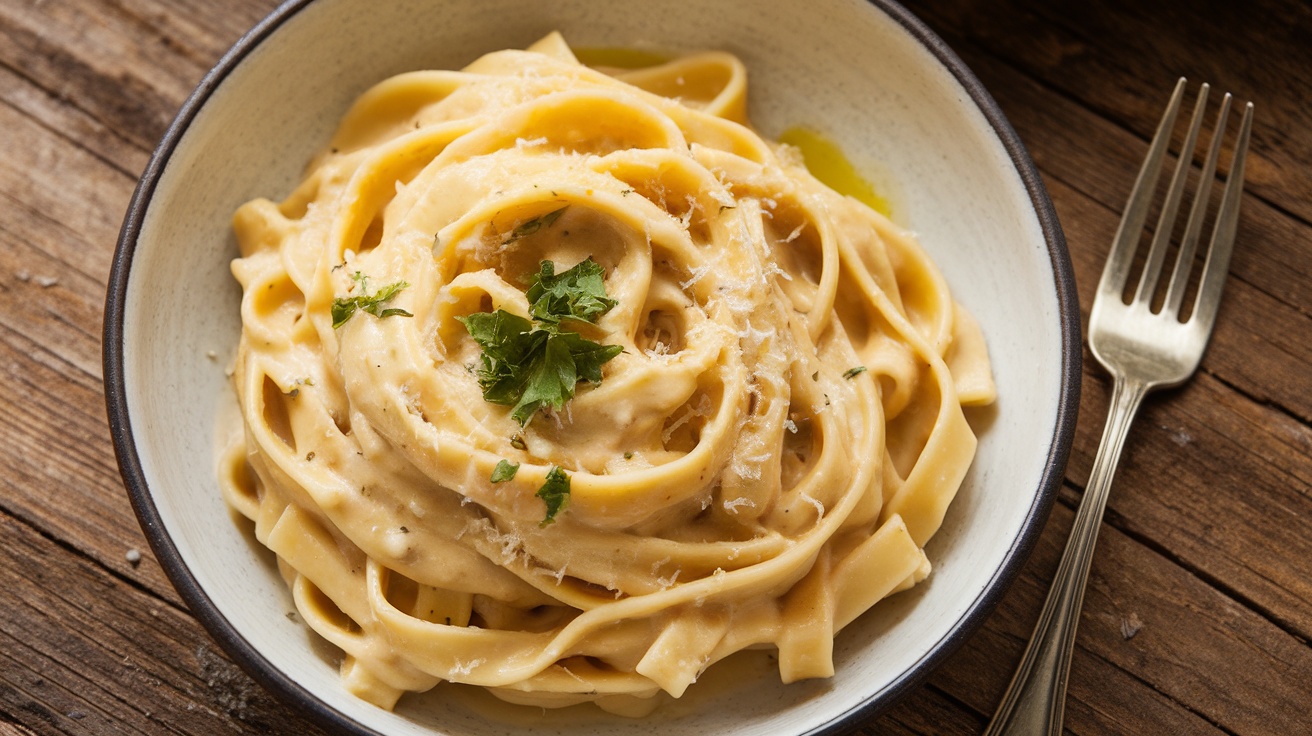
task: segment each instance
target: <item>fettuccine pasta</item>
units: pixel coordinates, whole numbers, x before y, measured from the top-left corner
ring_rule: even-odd
[[[274,552],[304,622],[342,651],[341,673],[346,689],[382,707],[444,681],[482,686],[504,700],[553,708],[588,701],[633,716],[682,693],[710,665],[744,648],[774,648],[783,681],[832,676],[834,634],[883,598],[918,583],[931,571],[924,551],[972,460],[976,441],[961,407],[992,401],[994,390],[982,337],[912,236],[867,206],[833,191],[809,175],[795,149],[764,141],[746,123],[746,70],[729,54],[704,52],[640,70],[603,72],[582,65],[555,33],[529,49],[488,54],[461,71],[418,71],[384,80],[357,100],[299,188],[281,205],[261,198],[242,206],[233,220],[242,255],[231,266],[243,289],[242,332],[233,378],[244,427],[221,453],[219,473],[226,501],[254,524],[256,538]],[[553,373],[565,359],[545,346],[529,396],[555,384],[565,399],[494,401],[497,361],[493,338],[477,339],[478,313],[578,346],[578,379]],[[534,284],[592,267],[588,318],[535,312]]]

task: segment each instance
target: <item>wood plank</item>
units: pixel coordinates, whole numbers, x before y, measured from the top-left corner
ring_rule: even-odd
[[[16,722],[11,722],[5,719],[4,715],[0,713],[0,736],[35,736],[35,732]]]
[[[210,67],[247,30],[277,5],[263,0],[226,3],[137,1],[88,3],[75,0],[52,0],[36,3],[10,3],[0,6],[0,24],[8,41],[0,47],[0,67],[5,65],[73,110],[104,126],[142,152],[151,152],[182,103]]]
[[[129,177],[134,177],[143,170],[148,159],[148,153],[96,119],[0,64],[0,102],[64,138],[74,146],[85,149]]]
[[[12,450],[0,456],[2,508],[173,601],[179,598],[153,560],[126,497],[108,438],[102,386],[100,337],[105,284],[119,221],[134,181],[100,157],[11,108],[0,105],[0,122],[11,143],[0,163],[0,205],[7,212],[0,229],[0,362],[7,380],[0,382],[0,409],[11,420],[0,425],[0,441]],[[145,560],[135,568],[124,557],[129,549],[141,550]]]
[[[1307,84],[1307,50],[1312,40],[1312,5],[1270,0],[1239,3],[1210,2],[1200,5],[1112,0],[1096,3],[1049,3],[1042,0],[918,0],[907,5],[947,38],[958,51],[975,58],[987,54],[1025,72],[1062,96],[1077,100],[1102,116],[1128,126],[1144,139],[1150,138],[1161,113],[1165,92],[1180,75],[1254,101],[1257,109],[1248,179],[1252,191],[1305,222],[1312,220],[1312,179],[1307,172],[1307,162],[1312,160],[1312,136],[1306,135],[1305,115],[1312,106],[1312,87]]]
[[[206,70],[213,66],[237,39],[277,5],[273,2],[251,1],[216,4],[204,2],[165,3],[131,0],[115,3],[40,2],[10,9],[13,15],[0,15],[0,24],[11,41],[0,53],[0,100],[30,116],[135,178],[144,166],[166,125]],[[124,127],[125,116],[147,119],[144,127],[138,118]],[[157,74],[168,74],[173,80],[160,85]],[[90,37],[97,43],[88,44],[88,28],[100,31]],[[165,91],[141,94],[157,85]],[[117,38],[127,42],[126,46],[105,40]]]
[[[9,419],[0,426],[0,441],[9,449],[0,455],[0,510],[21,519],[127,579],[132,579],[166,600],[182,603],[151,553],[127,501],[107,437],[103,400],[97,390],[66,380],[60,371],[68,366],[33,341],[7,329],[0,329],[0,359],[6,367],[6,380],[0,383],[0,409]],[[135,566],[126,558],[131,549],[143,555]],[[48,421],[53,415],[65,418],[59,423]]]
[[[1073,520],[1076,495],[1066,491],[1048,522],[1038,545],[1019,578],[981,630],[930,677],[930,684],[978,712],[982,722],[992,715],[1023,653],[1054,574]],[[1130,644],[1123,639],[1119,642],[1096,638],[1094,647],[1086,644],[1091,629],[1113,616],[1104,607],[1106,601],[1086,599],[1071,670],[1065,726],[1072,733],[1192,733],[1219,736],[1225,732],[1194,712],[1192,705],[1164,695],[1153,681],[1145,681],[1134,668],[1124,667],[1109,656],[1109,650]],[[1134,564],[1163,569],[1163,574],[1189,577],[1165,559],[1104,525],[1098,553],[1105,558],[1104,546],[1126,546]],[[1114,621],[1116,631],[1121,632],[1121,620]],[[1149,615],[1148,609],[1139,609],[1138,616]],[[1253,616],[1252,623],[1260,625],[1260,618]],[[1095,569],[1103,565],[1099,556]]]
[[[1254,407],[1208,376],[1201,376],[1180,393],[1150,399],[1128,439],[1109,505],[1111,522],[1125,532],[1147,541],[1195,574],[1214,583],[1279,626],[1304,639],[1312,638],[1312,490],[1305,479],[1312,469],[1308,455],[1279,450],[1279,439],[1250,417]],[[1275,454],[1259,455],[1233,443],[1234,434],[1248,435]],[[1088,391],[1092,399],[1105,405],[1107,387],[1100,384]],[[1092,458],[1082,451],[1073,466],[1082,470]],[[1235,414],[1235,404],[1246,406],[1249,416]],[[1095,426],[1087,430],[1088,443],[1095,442]],[[1312,433],[1302,427],[1303,440]]]
[[[6,214],[0,226],[10,237],[50,259],[41,265],[44,271],[26,271],[31,276],[53,278],[67,286],[75,283],[88,296],[98,291],[102,301],[118,232],[135,183],[134,179],[10,107],[0,105],[0,128],[6,132],[6,154],[0,158],[0,204]],[[23,268],[6,261],[3,283],[16,289],[22,280]]]
[[[11,562],[0,568],[0,714],[40,733],[151,734],[272,733],[294,728],[297,733],[317,734],[321,732],[302,722],[223,657],[190,615],[106,573],[99,565],[72,554],[14,519],[0,514],[0,537],[4,538]]]
[[[1305,638],[1312,635],[1312,550],[1312,455],[1312,428],[1299,416],[1312,399],[1312,383],[1303,361],[1312,361],[1312,345],[1299,338],[1298,324],[1307,320],[1260,290],[1239,281],[1229,285],[1216,332],[1199,375],[1179,389],[1152,395],[1131,432],[1109,505],[1113,521],[1125,531],[1152,542],[1197,574],[1227,582],[1232,593]],[[1089,472],[1108,408],[1110,380],[1086,349],[1080,423],[1066,476],[1082,486]],[[1062,220],[1080,224],[1077,237],[1111,237],[1116,222],[1100,215],[1100,207],[1058,182],[1050,186]],[[1101,264],[1081,250],[1073,250],[1082,285],[1091,291]],[[1211,493],[1210,489],[1245,489],[1242,493]],[[1267,340],[1289,346],[1294,355],[1274,347]]]
[[[105,0],[107,11],[132,19],[143,37],[154,38],[173,52],[191,60],[198,66],[209,68],[244,34],[252,28],[280,4],[278,0],[231,0],[220,5],[206,0]]]
[[[1299,702],[1306,697],[1306,684],[1294,673],[1312,671],[1312,650],[1306,642],[1285,632],[1135,540],[1104,523],[1081,617],[1067,705],[1067,728],[1074,733],[1298,733],[1312,725]],[[1063,503],[1056,508],[1030,566],[984,628],[930,682],[980,711],[990,713],[1001,697],[1002,689],[1021,656],[1073,517],[1073,510]]]
[[[1095,652],[1120,668],[1131,671],[1166,696],[1189,705],[1201,716],[1232,734],[1292,734],[1312,731],[1312,719],[1307,708],[1307,673],[1312,672],[1312,648],[1304,641],[1285,632],[1210,586],[1208,582],[1185,572],[1116,532],[1102,535],[1086,595],[1080,631],[1080,647]],[[1096,681],[1086,690],[1072,690],[1078,698],[1094,704],[1105,698],[1109,689]],[[1127,640],[1121,623],[1133,614],[1143,625]]]
[[[1176,453],[1182,434],[1163,432],[1142,455],[1156,459],[1148,469],[1123,482],[1139,491],[1131,500],[1112,495],[1111,510],[1132,534],[1154,539],[1198,573],[1235,585],[1235,593],[1282,624],[1308,637],[1312,620],[1307,581],[1312,573],[1312,555],[1307,554],[1309,476],[1312,472],[1305,449],[1312,441],[1305,417],[1312,416],[1312,378],[1305,368],[1312,360],[1312,326],[1305,308],[1272,295],[1271,284],[1283,289],[1288,299],[1312,298],[1311,260],[1303,253],[1307,227],[1250,196],[1241,229],[1242,246],[1202,374],[1215,376],[1206,387],[1191,384],[1169,395],[1150,398],[1149,421],[1177,426],[1198,424],[1154,409],[1161,400],[1183,412],[1204,413],[1211,429],[1206,443],[1193,442],[1188,455]],[[1119,221],[1119,210],[1100,199],[1109,197],[1108,170],[1120,168],[1128,185],[1146,145],[1106,122],[1091,118],[1086,109],[1057,98],[1005,65],[985,61],[1005,107],[1022,111],[1012,119],[1032,144],[1067,232],[1086,316],[1105,252]],[[1096,448],[1106,407],[1106,378],[1086,351],[1086,379],[1079,434],[1068,475],[1082,485]],[[1239,487],[1259,486],[1241,511],[1225,495],[1199,494],[1205,475],[1177,473],[1193,458],[1228,457],[1221,476]],[[1252,446],[1292,448],[1255,455],[1239,450],[1232,438],[1255,436],[1263,439]],[[1206,540],[1217,531],[1216,519],[1228,520],[1222,544],[1241,559],[1224,556]],[[1086,136],[1124,144],[1107,146],[1107,157],[1085,151],[1077,143]],[[1170,508],[1194,499],[1193,512],[1182,516]],[[1147,430],[1139,426],[1130,439],[1135,444]],[[1284,524],[1292,512],[1305,521]],[[1218,406],[1234,407],[1227,413],[1217,413]],[[1204,435],[1200,427],[1189,437]]]
[[[969,735],[981,733],[985,724],[985,719],[932,686],[923,686],[912,691],[896,704],[873,725],[861,729],[857,732],[865,736],[888,736],[894,734],[933,734],[937,736]]]
[[[122,13],[117,13],[103,4],[58,0],[44,3],[7,3],[0,7],[0,23],[9,42],[0,47],[0,62],[124,136],[142,150],[152,150],[179,106],[208,67],[177,54]]]
[[[1312,360],[1312,259],[1306,246],[1308,225],[1255,197],[1246,194],[1242,207],[1236,248],[1215,333],[1202,366],[1257,400],[1275,402],[1306,422],[1312,418],[1312,377],[1305,368]],[[1093,116],[1087,108],[1052,93],[1012,67],[992,59],[973,57],[968,60],[989,87],[1035,158],[1054,201],[1069,245],[1085,317],[1126,200],[1148,144],[1112,122]],[[1089,140],[1099,140],[1098,146],[1086,145]]]

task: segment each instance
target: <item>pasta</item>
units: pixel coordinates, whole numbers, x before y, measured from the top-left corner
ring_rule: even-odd
[[[506,701],[556,708],[589,701],[611,712],[637,716],[684,691],[708,666],[742,649],[774,647],[783,681],[833,676],[833,636],[875,603],[924,579],[931,569],[924,551],[974,456],[975,438],[961,407],[993,401],[994,389],[982,335],[912,236],[869,207],[834,192],[808,173],[795,149],[765,141],[747,126],[745,67],[728,53],[701,53],[639,70],[603,72],[580,64],[558,33],[527,49],[489,53],[461,71],[419,71],[386,79],[358,99],[299,187],[282,203],[252,200],[234,214],[243,329],[232,377],[244,427],[219,454],[219,477],[227,504],[254,522],[256,538],[274,552],[303,621],[342,651],[341,674],[346,689],[384,708],[445,681],[481,686]]]

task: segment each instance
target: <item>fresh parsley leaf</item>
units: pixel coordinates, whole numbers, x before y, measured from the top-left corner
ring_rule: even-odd
[[[623,351],[621,345],[604,345],[562,328],[559,321],[565,317],[591,322],[614,306],[616,301],[606,296],[602,267],[590,258],[557,276],[551,261],[541,261],[539,272],[531,277],[527,296],[531,304],[532,321],[501,309],[491,312],[481,312],[458,318],[482,349],[482,365],[476,373],[486,401],[514,407],[510,416],[525,427],[537,411],[545,406],[558,411],[572,398],[580,381],[599,383],[602,379],[601,366]]]
[[[495,467],[489,480],[493,483],[498,483],[512,480],[520,467],[518,463],[513,463],[502,458]]]
[[[602,344],[589,340],[574,332],[560,331],[552,336],[568,347],[570,358],[574,361],[575,373],[580,380],[599,384],[602,380],[601,366],[622,352],[624,346]]]
[[[334,329],[341,327],[358,311],[364,311],[380,318],[395,316],[413,317],[413,315],[404,309],[396,308],[384,308],[384,304],[396,296],[400,291],[409,286],[408,282],[400,281],[387,285],[372,295],[368,294],[368,277],[357,271],[352,277],[360,286],[362,294],[352,297],[341,297],[334,299],[331,308]]]
[[[568,207],[568,205],[526,221],[517,226],[503,242],[503,245],[508,244],[527,236],[535,233],[544,228],[549,227],[555,222]]]
[[[331,308],[331,315],[333,319],[333,328],[337,329],[347,322],[355,313],[358,305],[356,303],[354,298],[335,298]]]
[[[492,403],[513,405],[518,402],[524,380],[523,376],[526,360],[539,351],[545,343],[546,334],[534,335],[529,320],[499,309],[493,313],[479,312],[459,319],[471,336],[483,350],[481,358],[482,366],[476,373],[485,398]]]
[[[485,400],[496,404],[513,406],[512,417],[524,427],[541,407],[549,407],[558,411],[574,395],[577,383],[582,380],[597,383],[602,380],[601,366],[624,350],[620,345],[603,345],[582,337],[577,333],[557,330],[554,326],[544,329],[534,329],[528,320],[503,310],[490,313],[475,313],[460,319],[473,339],[483,348],[482,367],[476,372]]]
[[[567,344],[557,336],[539,329],[535,334],[546,334],[543,348],[529,357],[523,390],[510,415],[522,425],[526,425],[536,411],[545,406],[557,410],[562,409],[566,401],[573,397],[578,379],[577,368]]]
[[[847,370],[842,374],[844,379],[851,379],[860,374],[869,370],[864,366],[857,366]]]
[[[553,466],[546,476],[545,482],[539,489],[535,495],[543,500],[546,506],[546,514],[540,525],[544,526],[554,522],[557,514],[568,502],[570,491],[570,477],[559,466]]]
[[[566,317],[593,323],[617,304],[616,300],[606,296],[603,268],[590,257],[558,275],[554,271],[554,264],[549,260],[541,260],[539,273],[532,275],[526,295],[531,305],[530,310],[532,316],[539,321],[555,323]]]

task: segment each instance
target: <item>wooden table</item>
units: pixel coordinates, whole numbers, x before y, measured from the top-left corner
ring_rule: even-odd
[[[1038,164],[1065,228],[1085,310],[1134,176],[1171,84],[1182,74],[1255,101],[1257,113],[1236,253],[1213,344],[1197,377],[1182,389],[1151,397],[1128,441],[1093,565],[1071,677],[1066,726],[1072,733],[1312,734],[1312,508],[1312,219],[1312,6],[1293,0],[1051,3],[1046,0],[920,0],[911,5],[971,66],[1002,106]],[[100,337],[104,291],[120,222],[140,171],[185,95],[234,40],[274,6],[274,0],[5,0],[0,6],[0,406],[0,733],[316,733],[227,660],[189,613],[151,555],[123,491],[109,439],[102,395]],[[1110,382],[1086,354],[1081,417],[1064,487],[1031,561],[984,627],[921,686],[865,730],[871,733],[977,733],[984,727],[1020,657],[1069,529],[1102,427]]]

